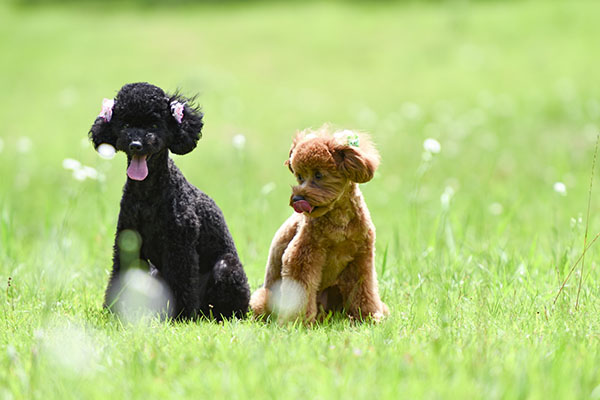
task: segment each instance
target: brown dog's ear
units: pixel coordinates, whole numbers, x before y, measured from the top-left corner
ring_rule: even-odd
[[[373,178],[375,171],[379,165],[380,160],[379,155],[367,136],[363,134],[359,135],[353,133],[348,139],[344,138],[347,144],[340,144],[338,140],[331,142],[330,150],[337,164],[340,171],[350,180],[357,183],[364,183],[369,181]]]
[[[291,173],[294,174],[294,172],[291,166],[291,164],[290,159],[287,159],[284,163],[285,166],[287,166]]]
[[[292,174],[294,174],[294,172],[291,165],[291,157],[294,150],[298,143],[305,138],[306,134],[306,131],[298,131],[293,139],[291,147],[289,153],[288,158],[284,163],[284,165],[288,167]]]

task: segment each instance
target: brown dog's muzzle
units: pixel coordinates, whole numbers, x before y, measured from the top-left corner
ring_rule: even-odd
[[[312,207],[309,202],[302,196],[298,195],[292,195],[291,199],[290,200],[290,205],[294,208],[295,212],[299,213],[308,212],[306,213],[311,213],[313,209],[313,205]]]

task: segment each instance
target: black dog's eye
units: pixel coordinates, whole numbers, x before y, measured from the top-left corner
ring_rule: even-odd
[[[323,177],[322,173],[321,173],[317,171],[314,176],[316,180],[321,180]]]
[[[150,127],[155,130],[158,129],[158,125],[156,124],[154,124]]]
[[[129,128],[129,124],[124,124],[123,127],[125,129]]]

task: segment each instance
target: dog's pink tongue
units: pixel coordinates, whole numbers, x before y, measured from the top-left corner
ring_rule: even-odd
[[[145,179],[148,174],[148,170],[146,160],[146,155],[138,156],[134,155],[129,166],[127,170],[127,174],[129,178],[134,180],[141,181]]]
[[[292,205],[295,211],[295,212],[300,213],[306,212],[310,213],[312,211],[313,207],[305,200],[301,200],[294,202]]]

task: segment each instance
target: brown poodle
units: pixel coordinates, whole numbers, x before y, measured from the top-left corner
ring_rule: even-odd
[[[345,310],[351,317],[358,319],[370,318],[378,322],[389,313],[388,308],[380,299],[374,263],[375,241],[375,229],[358,184],[371,180],[379,163],[379,155],[366,134],[358,134],[347,130],[333,133],[325,126],[316,131],[300,131],[294,138],[287,165],[298,181],[298,185],[293,187],[290,204],[296,212],[279,228],[271,244],[266,270],[264,285],[253,294],[250,304],[255,316],[264,316],[274,312],[285,320],[303,317],[306,322],[313,322],[319,310],[324,312]]]

